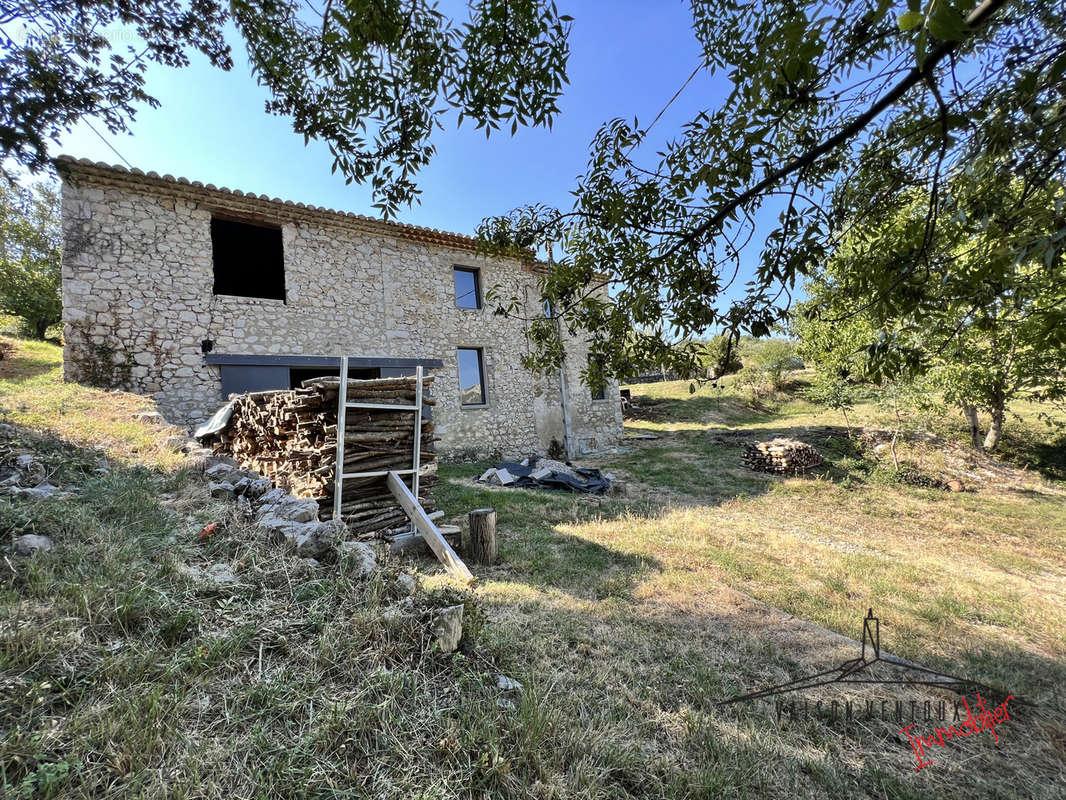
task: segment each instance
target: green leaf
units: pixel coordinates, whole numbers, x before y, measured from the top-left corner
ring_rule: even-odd
[[[905,32],[915,29],[924,23],[925,19],[924,15],[918,11],[909,11],[899,15],[898,19],[898,23],[900,30]]]
[[[942,41],[958,41],[964,39],[969,31],[965,19],[959,11],[944,3],[937,3],[934,8],[928,20],[928,27],[933,36]]]

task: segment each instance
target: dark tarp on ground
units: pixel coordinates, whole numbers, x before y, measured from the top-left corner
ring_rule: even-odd
[[[610,482],[598,469],[573,467],[576,477],[555,471],[548,476],[536,479],[532,478],[531,474],[539,469],[536,465],[524,466],[518,463],[502,462],[494,467],[499,470],[506,469],[515,479],[514,486],[525,488],[538,488],[597,494],[604,494],[610,487]]]

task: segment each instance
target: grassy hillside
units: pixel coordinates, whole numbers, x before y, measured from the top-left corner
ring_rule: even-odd
[[[137,420],[137,413],[154,411],[154,405],[145,398],[131,393],[102,390],[65,382],[62,378],[62,350],[47,342],[5,339],[14,349],[8,357],[0,360],[0,415],[6,421],[27,429],[47,434],[72,445],[82,445],[98,449],[104,454],[123,463],[173,469],[181,463],[181,455],[167,444],[167,439],[182,432]]]
[[[17,341],[15,355],[0,362],[0,465],[11,464],[19,454],[34,454],[51,482],[72,494],[38,499],[0,497],[0,790],[2,797],[414,797],[430,787],[516,787],[516,779],[499,770],[495,759],[523,758],[535,713],[521,702],[512,714],[499,708],[492,657],[475,651],[477,613],[471,605],[466,655],[443,656],[425,634],[425,609],[468,599],[453,587],[421,594],[410,614],[385,622],[382,612],[399,600],[395,564],[367,582],[343,562],[318,569],[268,543],[230,502],[211,499],[201,476],[164,444],[173,432],[130,416],[151,406],[142,397],[61,383],[57,347]],[[19,557],[7,545],[23,533],[47,534],[56,544],[52,552]],[[223,563],[237,576],[234,583],[212,587],[189,570]],[[197,533],[209,522],[220,523],[213,537],[200,543]]]
[[[970,492],[954,494],[899,483],[874,438],[864,445],[846,437],[838,421],[790,394],[774,409],[753,410],[737,395],[664,384],[633,388],[642,407],[626,428],[662,437],[632,442],[596,462],[625,482],[625,493],[602,498],[482,487],[471,480],[485,465],[445,465],[437,502],[456,521],[474,507],[498,509],[501,558],[468,591],[449,583],[434,561],[392,562],[372,581],[359,580],[345,563],[315,568],[272,545],[228,503],[210,498],[201,477],[164,443],[171,432],[130,416],[149,406],[142,398],[60,383],[56,347],[18,342],[15,357],[0,364],[0,465],[34,452],[57,485],[79,491],[38,500],[0,497],[2,541],[27,531],[52,536],[57,549],[27,558],[0,552],[0,795],[7,797],[531,797],[535,798],[836,797],[916,798],[960,790],[973,797],[1056,797],[1066,769],[1061,685],[1066,684],[1066,494],[1061,484],[969,454],[942,440],[902,444],[899,454],[926,474],[965,473]],[[718,700],[853,658],[855,646],[824,629],[855,637],[868,605],[881,615],[886,650],[981,680],[1036,703],[998,729],[998,745],[986,733],[936,751],[934,766],[915,772],[912,753],[894,720],[778,719],[772,704],[718,707]],[[807,438],[825,453],[829,466],[817,474],[785,479],[748,472],[737,464],[740,442],[779,433]],[[459,654],[441,655],[426,637],[418,615],[454,601],[466,603],[466,636]],[[425,588],[411,617],[385,613],[400,597],[393,578],[401,567],[419,571]],[[189,567],[230,566],[237,582],[212,588],[193,578]],[[807,693],[811,701],[865,697],[833,689]],[[500,673],[522,682],[520,691],[497,688]],[[221,526],[204,544],[196,534],[209,521]],[[907,691],[905,700],[941,694]]]

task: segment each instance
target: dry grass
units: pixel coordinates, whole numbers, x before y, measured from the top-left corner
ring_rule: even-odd
[[[167,797],[270,798],[518,795],[528,776],[541,771],[537,743],[544,718],[538,690],[502,694],[495,685],[495,655],[481,646],[479,613],[467,594],[440,581],[387,622],[383,612],[399,600],[394,563],[368,581],[343,562],[315,567],[272,544],[229,503],[209,498],[204,481],[162,445],[167,429],[129,419],[128,411],[151,408],[145,399],[60,383],[56,347],[20,342],[18,357],[6,366],[0,397],[7,424],[0,432],[0,466],[29,451],[46,465],[50,480],[73,493],[38,499],[0,497],[0,795],[13,798]],[[431,639],[428,622],[437,607],[468,602],[462,651],[445,657]],[[51,553],[18,558],[7,545],[23,532],[48,535],[57,545]],[[236,584],[206,585],[187,569],[223,563],[237,576]],[[198,543],[197,533],[208,522],[221,523],[206,545]],[[106,451],[112,464],[107,475],[95,471]]]
[[[155,410],[153,403],[145,397],[127,392],[102,390],[64,382],[62,378],[62,351],[50,343],[25,340],[5,339],[6,343],[14,348],[14,353],[0,362],[0,419],[37,432],[54,436],[72,444],[96,447],[109,457],[126,464],[146,464],[163,468],[175,468],[181,463],[182,456],[166,444],[167,437],[184,434],[179,429],[140,422],[134,417],[135,413]]]
[[[527,676],[565,700],[567,726],[586,764],[603,770],[620,759],[627,768],[599,773],[599,792],[623,782],[632,796],[670,796],[675,793],[769,796],[922,796],[966,786],[970,796],[1056,797],[1066,773],[1061,685],[1066,685],[1066,493],[1063,485],[966,451],[948,440],[901,443],[900,460],[930,475],[960,476],[975,490],[957,494],[900,484],[877,436],[858,443],[847,437],[841,420],[787,394],[772,408],[754,409],[728,389],[688,395],[686,384],[635,386],[642,419],[627,422],[627,430],[659,433],[660,440],[630,440],[622,453],[595,462],[626,479],[626,499],[577,498],[525,490],[487,492],[468,482],[484,465],[448,468],[444,508],[496,505],[503,534],[502,565],[486,572],[479,594],[488,606],[499,646],[527,665]],[[851,637],[859,636],[862,615],[870,605],[882,616],[885,649],[927,665],[973,678],[1035,702],[998,743],[970,741],[938,752],[935,767],[917,771],[899,723],[874,721],[844,729],[840,722],[775,722],[770,708],[717,708],[716,700],[834,665],[856,653],[821,629],[810,630],[770,606]],[[753,473],[738,465],[741,442],[783,434],[811,441],[828,457],[826,470],[806,477],[781,478]],[[885,690],[853,694],[825,690],[806,694],[807,699],[892,698]],[[560,785],[561,796],[589,777],[570,772]],[[879,424],[876,408],[859,409],[860,420]],[[904,702],[931,696],[915,689],[903,692]]]
[[[46,556],[0,558],[0,793],[5,797],[477,797],[589,798],[824,797],[915,798],[961,791],[973,797],[1058,797],[1065,777],[1061,687],[1064,681],[1063,486],[916,441],[900,451],[926,471],[967,470],[979,491],[957,495],[900,485],[880,459],[840,434],[837,422],[800,400],[781,399],[777,408],[754,411],[734,396],[686,399],[682,387],[650,387],[663,395],[653,417],[630,427],[662,431],[664,439],[632,443],[602,465],[628,478],[630,492],[623,498],[589,498],[526,490],[490,491],[471,482],[483,465],[445,466],[438,500],[452,514],[491,504],[499,511],[501,562],[476,569],[480,583],[472,593],[457,591],[431,561],[418,561],[427,589],[400,622],[388,623],[382,612],[396,601],[395,562],[371,582],[357,579],[344,563],[314,569],[271,545],[158,443],[166,431],[127,419],[145,401],[119,394],[120,407],[102,407],[111,394],[60,383],[54,347],[22,344],[18,369],[0,377],[0,407],[9,423],[0,452],[37,451],[73,497],[0,501],[3,537],[29,531],[53,536],[58,548]],[[934,766],[917,771],[895,721],[778,720],[768,704],[722,708],[717,700],[851,658],[852,644],[803,619],[855,637],[868,604],[882,614],[886,649],[997,685],[1038,702],[1000,728],[998,745],[986,733],[936,752]],[[746,472],[736,463],[742,439],[780,432],[806,437],[826,452],[829,467],[822,476],[783,479]],[[428,640],[425,624],[434,607],[466,603],[466,635],[461,653],[443,657]],[[189,577],[184,566],[227,563],[239,582],[211,589]],[[207,545],[197,545],[195,533],[210,520],[223,523]],[[498,672],[522,681],[520,693],[496,690]],[[92,472],[105,449],[117,464],[109,475]],[[824,690],[808,700],[868,696]],[[917,689],[903,693],[904,701],[931,696]]]

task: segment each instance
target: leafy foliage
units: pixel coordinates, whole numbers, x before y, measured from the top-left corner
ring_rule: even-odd
[[[626,355],[617,344],[632,324],[660,328],[668,338],[689,338],[716,327],[762,337],[787,313],[794,284],[835,254],[853,225],[871,226],[908,192],[920,191],[927,208],[890,244],[897,267],[892,276],[879,272],[868,300],[894,312],[927,313],[927,298],[903,285],[925,275],[937,227],[956,213],[971,231],[989,224],[989,212],[978,203],[951,203],[943,188],[966,180],[993,192],[1016,183],[1025,199],[1015,211],[1029,210],[1028,198],[1066,175],[1066,117],[1062,91],[1066,60],[1066,17],[1061,0],[1027,2],[948,0],[910,3],[905,13],[886,0],[839,0],[817,6],[774,0],[762,4],[692,1],[694,28],[704,56],[696,72],[727,73],[733,87],[719,105],[700,112],[658,148],[649,133],[654,125],[616,118],[599,129],[571,209],[525,208],[485,222],[479,230],[488,250],[539,249],[553,264],[541,287],[569,328],[587,331],[613,371],[624,372]],[[1037,236],[1014,240],[1015,256],[1052,263],[1061,257],[1066,226],[1056,212]],[[974,259],[965,272],[949,271],[953,279],[977,286],[995,277],[991,265]],[[744,292],[728,292],[738,273],[755,261],[755,278]],[[873,354],[890,361],[890,346]],[[765,225],[766,216],[777,211],[777,224]]]
[[[780,388],[786,373],[795,370],[801,366],[796,354],[795,344],[791,340],[776,337],[751,343],[746,347],[745,368],[748,364],[765,372],[774,388]]]
[[[87,3],[60,0],[51,3],[7,2],[0,13],[0,42],[0,147],[4,158],[11,158],[37,172],[48,165],[49,144],[83,117],[98,119],[112,133],[124,132],[139,103],[154,107],[160,103],[146,91],[144,74],[150,62],[178,68],[189,65],[189,51],[201,52],[213,65],[228,70],[233,66],[229,46],[224,40],[222,28],[227,16],[222,4],[213,0],[192,0],[188,4],[161,0],[135,3],[115,2]],[[142,42],[115,49],[106,32],[113,34],[123,28]]]
[[[923,248],[921,265],[909,272],[897,256],[917,230],[924,229],[929,200],[916,193],[883,210],[875,219],[855,225],[826,268],[807,285],[811,298],[797,329],[822,374],[846,378],[862,374],[878,380],[906,380],[925,375],[948,403],[962,410],[970,422],[974,445],[996,448],[1011,400],[1025,399],[1061,402],[1066,396],[1066,265],[1053,242],[1058,237],[1066,192],[1061,184],[1047,182],[1037,188],[1013,179],[1005,168],[994,183],[964,175],[942,187],[936,211],[944,216]],[[978,435],[978,411],[987,413],[990,421],[982,444]],[[883,286],[894,285],[894,300],[885,296]]]
[[[796,348],[794,343],[787,339],[775,337],[760,341],[746,341],[744,347],[743,367],[737,379],[737,385],[750,389],[753,401],[766,396],[773,397],[786,384],[786,374],[800,367],[800,363],[796,356]]]
[[[60,292],[61,270],[61,228],[59,195],[54,185],[40,182],[24,189],[17,184],[0,183],[0,310],[20,318],[27,333],[40,339],[44,338],[48,327],[60,321],[62,313]]]
[[[468,21],[459,26],[426,0],[353,0],[344,3],[283,0],[223,3],[214,0],[78,3],[65,0],[50,4],[6,3],[0,21],[4,52],[0,59],[0,145],[2,153],[37,171],[47,165],[49,144],[81,118],[100,119],[111,133],[126,132],[139,104],[160,105],[146,90],[144,74],[149,63],[184,68],[192,51],[203,53],[212,65],[228,71],[233,65],[226,22],[236,24],[258,82],[270,91],[266,111],[290,117],[297,134],[327,143],[338,169],[351,181],[370,181],[380,210],[389,216],[418,196],[413,177],[435,153],[430,137],[450,110],[489,133],[502,127],[551,124],[566,77],[569,17],[559,14],[553,3],[534,0],[473,0]],[[126,31],[137,41],[120,52],[111,41]]]
[[[716,378],[737,372],[743,368],[742,354],[739,341],[735,341],[728,333],[719,333],[714,336],[703,345],[700,355],[701,366],[711,375]]]

